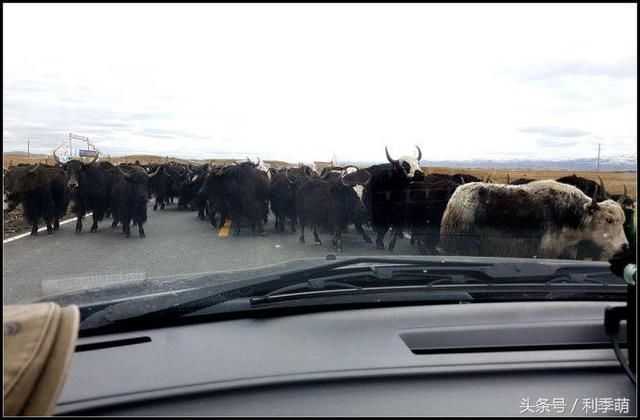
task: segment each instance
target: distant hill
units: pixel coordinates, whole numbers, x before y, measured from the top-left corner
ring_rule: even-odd
[[[35,157],[45,157],[48,155],[44,154],[29,153],[22,151],[9,151],[7,152],[3,152],[3,156],[28,157],[26,156]]]

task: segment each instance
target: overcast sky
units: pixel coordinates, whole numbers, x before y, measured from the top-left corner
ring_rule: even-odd
[[[47,5],[3,4],[3,150],[26,150],[26,140],[31,138],[31,151],[48,153],[71,132],[90,137],[100,150],[111,155],[141,153],[193,157],[256,156],[293,161],[330,160],[335,153],[339,160],[384,160],[384,145],[396,156],[413,153],[412,144],[421,145],[424,162],[431,159],[566,158],[595,156],[600,141],[603,156],[637,155],[637,5],[381,5],[343,5],[87,4]]]

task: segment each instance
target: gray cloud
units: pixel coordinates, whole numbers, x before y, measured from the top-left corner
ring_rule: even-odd
[[[557,148],[571,146],[575,146],[580,143],[578,140],[565,138],[565,139],[543,138],[539,139],[536,139],[536,145],[540,147],[549,148]]]
[[[564,138],[581,137],[591,134],[590,133],[582,130],[577,129],[569,128],[546,126],[534,126],[532,127],[525,127],[518,130],[521,132],[526,133],[541,134],[550,137],[560,137]]]
[[[64,97],[60,97],[60,101],[68,103],[84,103],[86,102],[85,99],[74,97],[62,96]]]
[[[145,112],[131,113],[128,117],[135,120],[160,119],[169,117],[173,114],[166,112],[155,111],[153,112]]]
[[[626,79],[637,78],[637,57],[629,57],[622,60],[608,63],[581,61],[573,61],[548,63],[530,68],[520,73],[521,78],[528,80],[546,80],[570,76],[606,76],[617,79]]]
[[[206,136],[199,135],[183,130],[174,130],[158,128],[143,128],[143,129],[134,131],[134,134],[140,134],[145,136],[163,138],[170,138],[178,140],[183,139],[206,139]]]

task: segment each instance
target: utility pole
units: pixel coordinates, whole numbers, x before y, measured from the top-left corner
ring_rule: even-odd
[[[599,167],[600,153],[600,149],[601,145],[599,142],[598,147],[597,163],[596,172],[599,173]]]

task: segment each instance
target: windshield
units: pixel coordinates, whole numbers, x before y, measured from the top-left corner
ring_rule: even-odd
[[[52,299],[80,305],[110,305],[109,320],[164,313],[168,304],[180,309],[180,316],[246,297],[246,308],[305,304],[307,298],[330,304],[354,299],[399,302],[471,301],[555,299],[624,299],[607,261],[635,242],[637,158],[637,5],[297,5],[137,4],[47,5],[3,4],[3,273],[4,305]],[[96,316],[92,325],[102,325],[106,317]]]

